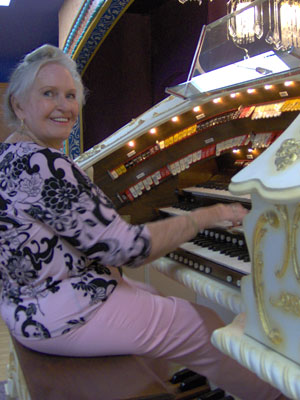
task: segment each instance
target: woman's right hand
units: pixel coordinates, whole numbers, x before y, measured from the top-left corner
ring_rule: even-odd
[[[219,212],[222,220],[225,221],[229,221],[235,226],[241,225],[245,216],[249,213],[249,211],[239,203],[232,203],[228,205],[222,204],[218,204],[217,207],[219,207]]]

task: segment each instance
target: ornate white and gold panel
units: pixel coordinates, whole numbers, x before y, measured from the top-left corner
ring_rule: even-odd
[[[300,364],[300,213],[300,116],[298,116],[282,135],[258,158],[233,178],[229,189],[236,194],[251,194],[252,202],[252,209],[245,219],[244,224],[245,234],[252,263],[252,274],[243,278],[241,290],[246,312],[245,333],[279,353]]]
[[[134,0],[84,0],[72,25],[72,27],[66,39],[63,47],[63,51],[71,56],[76,62],[78,66],[78,71],[83,75],[90,62],[99,49],[104,40],[127,9]],[[82,151],[82,135],[81,118],[79,118],[77,123],[73,129],[69,139],[65,144],[65,152],[73,159],[79,156]]]

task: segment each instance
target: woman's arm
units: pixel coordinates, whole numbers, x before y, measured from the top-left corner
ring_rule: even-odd
[[[239,225],[248,212],[249,211],[237,203],[229,205],[219,204],[207,207],[203,207],[191,212],[188,215],[172,217],[162,220],[146,224],[150,232],[151,240],[151,248],[149,256],[145,261],[146,264],[162,256],[175,249],[181,244],[191,240],[202,229],[212,227],[219,223],[226,221],[230,221],[234,225]]]

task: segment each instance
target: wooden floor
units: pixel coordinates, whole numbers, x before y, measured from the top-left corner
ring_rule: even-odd
[[[9,352],[9,335],[6,326],[0,316],[0,381],[3,381],[7,379],[7,367]]]

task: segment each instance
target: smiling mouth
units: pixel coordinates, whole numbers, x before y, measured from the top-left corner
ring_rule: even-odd
[[[52,118],[51,120],[55,122],[65,123],[69,122],[69,118],[66,118],[61,117],[57,118]]]

